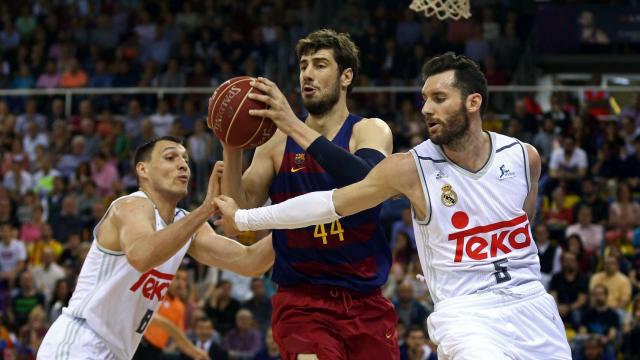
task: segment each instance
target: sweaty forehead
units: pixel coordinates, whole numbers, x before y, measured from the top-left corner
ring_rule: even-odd
[[[186,150],[184,146],[178,143],[171,141],[165,140],[164,140],[157,142],[154,148],[153,152],[157,154],[161,154],[165,152],[174,151],[176,151],[181,154],[186,153]]]
[[[445,72],[429,76],[425,81],[422,91],[423,94],[428,94],[436,92],[450,92],[455,90],[454,84],[455,78],[455,72],[452,70],[450,70]]]
[[[302,55],[300,59],[300,62],[307,61],[318,61],[322,59],[325,59],[331,61],[335,61],[334,54],[332,49],[320,49],[316,51],[310,51]]]

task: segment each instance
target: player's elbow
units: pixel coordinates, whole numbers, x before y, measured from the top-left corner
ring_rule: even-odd
[[[132,267],[141,273],[145,273],[152,269],[154,265],[147,256],[141,254],[137,254],[133,252],[129,252],[125,255],[127,256],[127,260]]]

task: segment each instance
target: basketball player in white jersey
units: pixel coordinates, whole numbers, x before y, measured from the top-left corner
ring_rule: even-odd
[[[465,57],[448,53],[432,59],[424,65],[425,82],[422,91],[424,103],[422,108],[430,138],[407,153],[391,155],[380,163],[361,182],[333,191],[309,193],[273,206],[239,211],[232,199],[221,195],[216,201],[224,215],[220,222],[230,233],[241,229],[290,228],[330,222],[372,207],[392,197],[402,195],[408,197],[412,205],[414,231],[423,272],[435,305],[435,311],[428,319],[429,336],[438,346],[438,359],[571,359],[570,350],[555,302],[540,283],[540,267],[535,243],[532,238],[529,219],[535,218],[537,190],[541,161],[535,148],[510,137],[482,130],[482,115],[487,105],[486,80],[476,64]],[[271,112],[254,111],[254,115],[278,114],[278,107],[289,106],[281,102],[272,101]]]
[[[94,230],[94,239],[79,276],[75,290],[68,306],[50,328],[39,349],[37,359],[77,359],[124,360],[132,357],[183,258],[187,253],[206,265],[220,267],[249,276],[262,273],[272,265],[274,256],[270,237],[260,241],[250,248],[217,234],[206,221],[215,213],[214,197],[218,195],[221,166],[215,167],[209,181],[208,190],[205,201],[190,214],[175,206],[186,195],[190,177],[187,152],[178,138],[162,137],[143,145],[136,150],[134,160],[140,191],[115,200]]]

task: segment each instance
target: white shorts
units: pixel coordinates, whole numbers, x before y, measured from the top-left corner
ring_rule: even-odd
[[[430,338],[438,345],[438,360],[492,359],[545,360],[557,359],[571,360],[571,352],[566,337],[564,326],[561,320],[553,297],[547,293],[541,283],[533,282],[511,288],[496,290],[479,294],[467,295],[441,301],[435,307],[435,311],[429,316],[427,321]]]
[[[87,325],[85,320],[62,313],[50,327],[41,344],[37,356],[37,360],[118,360],[116,356],[111,352],[104,341]]]

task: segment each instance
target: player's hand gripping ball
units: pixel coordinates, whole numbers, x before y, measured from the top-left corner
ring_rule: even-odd
[[[250,99],[247,95],[252,92],[261,92],[250,85],[251,81],[256,79],[246,76],[232,78],[220,85],[209,100],[207,125],[225,145],[235,148],[249,149],[254,148],[268,141],[276,130],[275,124],[268,118],[249,115],[249,109],[264,109],[268,106],[261,102]]]

